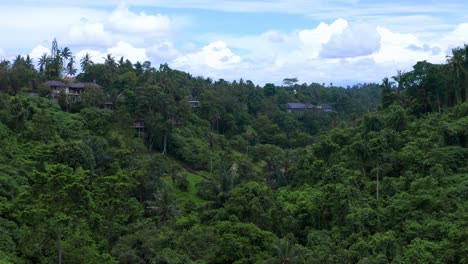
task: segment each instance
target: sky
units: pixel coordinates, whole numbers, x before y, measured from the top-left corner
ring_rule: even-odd
[[[240,79],[249,80],[261,85],[268,83],[280,84],[283,79],[297,77],[300,83],[331,83],[343,86],[369,82],[379,82],[385,77],[391,77],[399,70],[410,70],[417,61],[426,60],[433,63],[444,63],[453,48],[468,44],[468,5],[463,1],[402,0],[384,1],[358,0],[179,0],[134,0],[130,1],[98,0],[76,0],[72,1],[52,0],[0,0],[0,59],[10,59],[19,54],[24,55],[29,54],[36,63],[41,55],[50,52],[52,40],[56,38],[60,47],[69,47],[78,61],[84,54],[90,53],[94,62],[102,62],[107,53],[119,60],[121,56],[134,62],[150,60],[154,67],[166,63],[172,68],[188,72],[194,76],[200,76],[231,81]]]

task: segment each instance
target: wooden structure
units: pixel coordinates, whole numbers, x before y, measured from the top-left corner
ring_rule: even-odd
[[[286,107],[288,112],[291,113],[304,113],[305,111],[309,111],[322,112],[329,113],[333,111],[333,110],[332,106],[323,104],[321,105],[314,105],[306,103],[287,103]]]
[[[287,106],[287,111],[290,113],[294,112],[299,113],[303,113],[304,111],[313,110],[315,109],[315,106],[311,104],[301,103],[287,103],[286,108]]]
[[[135,129],[137,132],[139,137],[142,137],[140,136],[144,135],[145,129],[145,125],[144,120],[138,117],[135,117],[133,121],[133,123],[131,127]]]
[[[93,82],[68,83],[67,83],[60,81],[54,80],[50,80],[52,81],[46,81],[44,85],[50,88],[51,92],[52,99],[56,99],[59,94],[64,94],[71,99],[72,102],[76,101],[80,95],[84,92],[86,88],[102,88],[101,86]]]

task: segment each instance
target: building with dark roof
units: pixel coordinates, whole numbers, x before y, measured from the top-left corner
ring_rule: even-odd
[[[52,98],[55,99],[60,94],[64,94],[72,99],[72,101],[76,101],[79,96],[83,93],[86,88],[102,88],[101,86],[93,82],[68,83],[63,83],[65,82],[55,80],[51,80],[44,83],[44,85],[50,88]]]
[[[301,103],[287,103],[286,107],[288,112],[303,112],[307,110],[311,110],[315,109],[315,106],[311,104]]]
[[[302,113],[306,111],[311,111],[309,110],[320,112],[332,112],[333,110],[332,106],[323,104],[321,105],[314,105],[306,103],[287,103],[286,106],[288,112],[290,113],[294,112],[298,113]]]

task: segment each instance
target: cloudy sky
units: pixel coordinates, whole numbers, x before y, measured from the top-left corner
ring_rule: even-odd
[[[300,83],[307,82],[329,83],[350,85],[361,82],[379,82],[384,76],[393,76],[398,69],[410,69],[417,60],[425,60],[435,63],[444,62],[452,48],[468,43],[468,6],[464,1],[402,0],[385,1],[357,0],[139,0],[126,1],[102,0],[76,0],[72,1],[54,0],[0,0],[0,59],[9,59],[18,54],[30,54],[34,59],[50,50],[52,39],[56,38],[60,47],[69,47],[78,60],[87,52],[91,54],[94,61],[99,63],[108,52],[118,59],[122,56],[135,62],[149,60],[155,66],[166,62],[171,67],[189,72],[193,75],[230,80],[243,78],[262,84],[267,82],[280,83],[284,77],[297,77]]]

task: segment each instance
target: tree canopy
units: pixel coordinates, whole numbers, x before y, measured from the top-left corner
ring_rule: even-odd
[[[53,52],[39,58],[37,70],[30,58],[19,56],[13,61],[1,61],[0,67],[0,263],[466,263],[468,254],[467,226],[468,177],[468,46],[454,49],[446,64],[416,63],[411,71],[397,71],[395,76],[383,80],[382,84],[361,84],[346,88],[316,84],[297,84],[297,78],[285,78],[283,87],[269,84],[262,86],[241,79],[237,81],[213,80],[172,69],[166,64],[154,69],[149,62],[134,62],[108,54],[103,63],[93,63],[90,54],[76,59],[69,48],[60,48],[55,41]],[[45,81],[76,76],[76,82],[100,84],[99,88],[86,88],[75,101],[62,94],[64,102],[52,99]],[[287,103],[305,107],[291,111]],[[77,72],[74,63],[80,61],[81,71]]]

